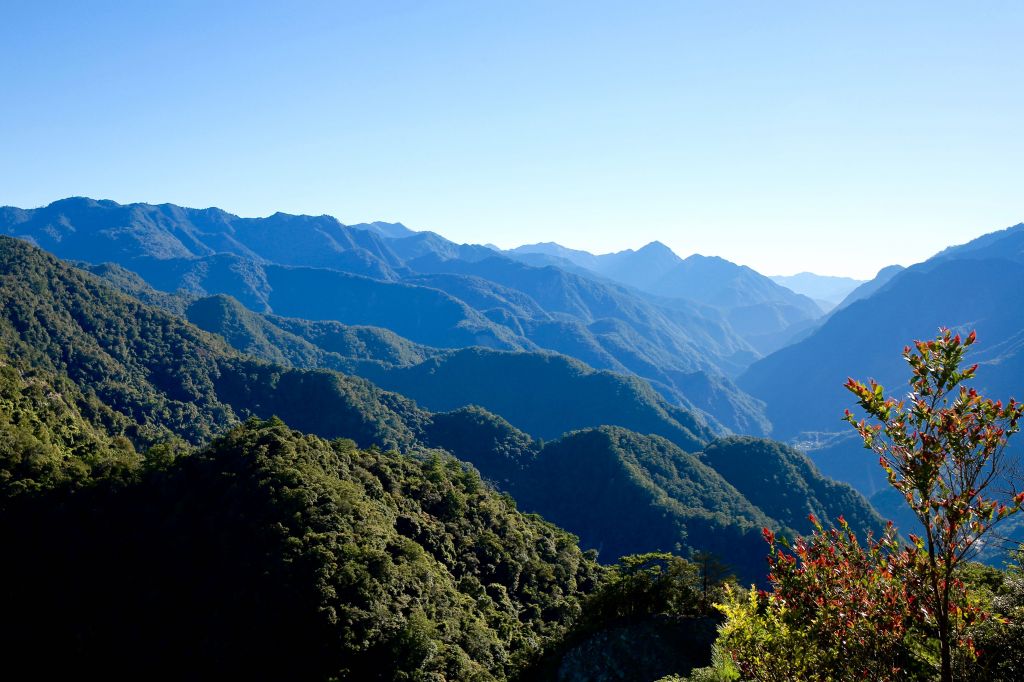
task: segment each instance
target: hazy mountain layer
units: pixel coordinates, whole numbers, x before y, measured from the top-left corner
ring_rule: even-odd
[[[653,242],[638,250],[630,250],[597,256],[564,248],[552,243],[521,246],[508,253],[531,264],[570,262],[576,267],[658,296],[683,299],[720,309],[733,330],[761,352],[769,352],[785,344],[790,337],[822,314],[820,307],[808,297],[794,292],[749,268],[737,265],[720,258],[695,255],[682,259],[660,242]]]
[[[167,292],[182,290],[193,296],[227,293],[253,310],[298,318],[384,327],[414,342],[441,348],[480,346],[510,350],[550,350],[576,357],[594,367],[632,374],[648,379],[664,397],[683,406],[726,410],[712,416],[733,429],[765,434],[768,425],[759,405],[721,375],[735,375],[759,355],[718,310],[687,303],[664,306],[620,285],[551,268],[524,267],[487,247],[456,245],[431,232],[413,232],[398,224],[378,223],[346,227],[333,218],[279,214],[259,219],[244,219],[216,209],[187,209],[171,205],[121,204],[77,198],[60,201],[36,210],[0,209],[0,230],[38,244],[61,256],[94,263],[113,261],[141,275],[150,285]],[[769,316],[770,324],[779,325],[786,314]],[[714,388],[710,393],[693,393],[706,385]]]
[[[797,293],[808,297],[823,305],[826,311],[830,310],[836,306],[854,290],[866,282],[847,277],[825,276],[807,272],[789,276],[770,276],[771,280]]]

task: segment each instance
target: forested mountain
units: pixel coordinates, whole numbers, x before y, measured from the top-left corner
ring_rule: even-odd
[[[116,266],[86,266],[124,291],[182,315],[201,329],[221,335],[235,349],[274,363],[309,369],[327,368],[371,379],[377,386],[404,394],[431,410],[449,410],[474,403],[500,413],[537,438],[554,438],[569,430],[614,423],[639,431],[663,434],[685,448],[694,449],[721,429],[696,406],[687,405],[690,412],[670,404],[643,382],[630,376],[592,369],[571,358],[549,353],[509,353],[476,348],[448,351],[413,343],[383,328],[344,325],[331,321],[313,321],[256,314],[225,295],[192,300],[155,291],[135,276]],[[710,386],[702,386],[699,394],[730,396]],[[744,408],[732,411],[718,404],[716,411],[742,417]],[[762,431],[765,425],[755,423],[753,430]]]
[[[892,276],[873,293],[838,310],[809,337],[755,363],[739,380],[742,387],[766,402],[776,438],[806,443],[814,452],[815,461],[827,475],[854,483],[865,492],[884,487],[875,457],[860,449],[849,427],[839,422],[844,409],[855,406],[851,395],[843,386],[848,377],[877,379],[894,396],[904,393],[909,372],[900,354],[909,340],[931,338],[941,325],[963,332],[977,330],[978,340],[967,360],[980,363],[974,386],[985,395],[997,398],[1021,397],[1021,378],[1024,374],[1024,299],[1020,295],[1024,282],[1024,257],[1020,248],[1022,227],[1017,226],[945,251],[935,257]]]
[[[710,412],[717,421],[737,431],[764,434],[770,428],[761,405],[728,380],[760,355],[732,326],[721,310],[676,298],[660,301],[606,279],[578,275],[558,268],[524,266],[488,247],[457,245],[431,232],[414,232],[398,224],[369,224],[347,227],[332,218],[278,214],[263,219],[244,219],[216,209],[188,209],[170,205],[129,204],[77,198],[59,201],[41,209],[0,208],[0,231],[32,241],[63,257],[95,264],[114,262],[142,276],[147,283],[164,292],[182,291],[192,298],[227,293],[254,311],[304,319],[386,328],[415,343],[446,349],[479,346],[508,350],[553,351],[579,359],[592,367],[645,377],[669,402]],[[772,325],[783,318],[771,313]]]
[[[515,494],[522,499],[524,508],[544,509],[545,518],[577,532],[583,545],[613,556],[654,550],[680,552],[687,546],[699,547],[726,558],[740,575],[757,574],[758,561],[748,564],[740,557],[757,557],[761,550],[760,530],[767,525],[789,530],[790,526],[780,525],[749,502],[698,456],[686,453],[663,438],[638,435],[615,426],[573,433],[545,447],[526,477],[525,485],[515,486]],[[636,510],[628,522],[621,518],[621,509]],[[665,545],[665,539],[675,537],[677,544]]]
[[[378,364],[403,366],[417,363],[440,352],[423,345],[413,343],[385,329],[367,326],[350,326],[328,321],[308,321],[291,318],[272,318],[252,312],[230,297],[219,295],[189,301],[181,314],[201,329],[220,335],[233,347],[244,353],[278,364],[310,369],[324,368],[360,375],[358,368],[370,364]]]
[[[308,368],[324,367],[364,377],[381,387],[405,395],[432,411],[446,411],[477,404],[503,416],[536,438],[554,439],[567,431],[614,423],[643,433],[659,433],[686,449],[695,450],[717,433],[702,418],[669,404],[640,379],[604,371],[596,371],[571,358],[548,353],[515,353],[473,348],[450,351],[411,344],[383,329],[368,327],[350,327],[330,322],[316,322],[256,315],[228,298],[219,296],[196,300],[186,309],[187,318],[202,329],[219,334],[239,350],[273,362]]]
[[[13,366],[23,371],[49,373],[75,385],[89,411],[108,432],[141,449],[176,438],[198,445],[244,418],[280,416],[285,422],[322,437],[350,437],[363,447],[375,445],[412,451],[440,446],[477,465],[485,476],[510,491],[534,495],[523,500],[523,508],[550,516],[572,499],[596,499],[606,494],[622,498],[613,515],[592,518],[584,528],[568,530],[587,534],[586,544],[613,552],[638,550],[626,542],[644,514],[657,514],[667,521],[650,527],[645,537],[650,549],[688,552],[723,537],[744,538],[765,522],[783,532],[787,526],[760,511],[711,468],[694,466],[694,458],[669,441],[618,430],[583,431],[543,446],[498,417],[478,409],[460,410],[443,415],[429,413],[402,396],[381,390],[367,381],[326,370],[302,370],[273,365],[241,354],[178,317],[121,294],[96,277],[66,265],[19,240],[0,238],[0,341]],[[636,428],[661,432],[690,451],[702,449],[706,436],[685,412],[664,409],[622,414]],[[746,579],[758,579],[763,549],[752,541],[734,546],[728,559]],[[623,473],[613,479],[587,476],[599,462],[612,462]],[[577,471],[574,478],[558,465],[571,452]],[[417,353],[416,347],[385,346],[385,352]],[[584,394],[589,380],[607,381],[581,372]],[[339,355],[312,344],[306,348]],[[699,531],[711,522],[717,531]]]
[[[879,519],[871,510],[860,503],[861,498],[850,486],[822,476],[805,454],[776,441],[734,436],[714,441],[703,450],[702,459],[749,500],[766,513],[806,535],[813,530],[807,518],[811,513],[819,519],[829,520],[844,516],[853,527],[879,529]]]
[[[241,218],[216,208],[194,209],[172,205],[122,204],[76,197],[58,201],[39,209],[25,210],[8,207],[0,208],[0,220],[6,233],[29,239],[57,256],[96,262],[112,261],[125,265],[127,261],[144,258],[161,260],[199,258],[223,253],[261,262],[329,268],[387,279],[396,278],[394,268],[401,268],[400,261],[373,231],[349,229],[330,216],[298,216],[278,213],[266,218]]]
[[[253,310],[316,320],[340,320],[349,324],[385,327],[413,341],[443,347],[462,347],[475,345],[511,349],[536,349],[536,345],[503,325],[492,321],[464,302],[438,289],[372,278],[324,268],[290,267],[259,263],[226,254],[194,259],[135,260],[129,264],[153,286],[164,291],[183,291],[191,295],[229,294]]]
[[[18,366],[62,373],[130,422],[122,431],[138,445],[147,445],[175,435],[197,444],[248,415],[279,416],[298,428],[328,437],[347,436],[364,445],[408,446],[414,442],[416,424],[424,417],[409,400],[382,391],[365,380],[325,371],[301,371],[273,365],[234,352],[221,338],[205,333],[180,318],[122,295],[96,278],[68,266],[18,240],[1,237],[0,242],[0,342],[6,355]]]
[[[517,676],[555,643],[580,614],[582,598],[599,586],[604,570],[578,548],[575,538],[534,516],[519,514],[511,500],[492,492],[474,473],[443,453],[419,460],[377,450],[359,451],[351,441],[328,442],[292,431],[279,422],[247,422],[193,455],[159,448],[138,457],[127,441],[105,437],[69,404],[56,411],[48,404],[55,389],[35,377],[26,381],[6,366],[0,369],[0,399],[17,411],[2,413],[0,455],[0,542],[8,559],[0,568],[0,593],[10,628],[0,646],[6,665],[46,678],[96,674],[105,679],[225,679],[402,679],[433,674],[449,679],[504,679]],[[50,650],[54,641],[62,642],[59,656]]]
[[[364,375],[379,385],[403,394],[432,410],[445,411],[471,404],[478,404],[505,417],[518,427],[539,438],[552,439],[569,430],[608,424],[617,424],[642,433],[657,433],[690,450],[697,449],[716,432],[693,414],[667,403],[644,383],[634,378],[609,372],[598,372],[574,360],[559,355],[497,352],[480,349],[466,349],[447,353],[406,368],[367,368]]]
[[[537,268],[495,255],[479,260],[451,259],[435,253],[423,256],[409,262],[408,266],[425,275],[444,274],[450,277],[431,279],[430,285],[447,288],[458,281],[454,276],[468,276],[498,285],[503,291],[512,290],[520,292],[535,301],[549,316],[545,319],[524,319],[526,328],[551,329],[553,323],[572,323],[595,340],[598,346],[632,371],[646,363],[663,368],[689,371],[718,369],[727,372],[746,365],[755,354],[749,345],[732,331],[717,312],[691,303],[676,307],[666,307],[639,296],[622,286],[579,275],[550,266]],[[501,305],[498,310],[515,313]],[[550,346],[538,341],[544,348]]]

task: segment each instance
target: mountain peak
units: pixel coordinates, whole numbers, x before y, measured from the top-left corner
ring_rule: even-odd
[[[385,221],[374,221],[370,223],[360,223],[347,226],[354,229],[372,232],[383,238],[390,239],[401,239],[418,233],[399,222],[390,223]]]
[[[590,255],[589,253],[569,248],[553,241],[549,241],[530,244],[525,244],[508,250],[514,253],[541,253],[551,255],[561,255],[567,253],[585,254]]]
[[[636,251],[637,254],[646,254],[671,256],[677,260],[681,260],[670,247],[659,241],[655,240],[647,244]]]
[[[906,267],[898,264],[894,264],[881,268],[876,275],[876,278],[884,276],[890,276],[895,274],[905,269]]]
[[[698,253],[694,253],[681,261],[684,263],[695,265],[703,264],[712,265],[726,265],[738,268],[742,266],[740,266],[719,256],[706,256]]]
[[[597,269],[598,257],[588,252],[569,248],[555,242],[550,241],[531,244],[525,244],[507,251],[513,254],[539,254],[568,261],[576,266],[593,271]]]
[[[88,208],[94,208],[100,206],[108,208],[115,208],[121,205],[111,200],[96,200],[89,197],[81,196],[73,196],[53,201],[44,208],[51,209]]]

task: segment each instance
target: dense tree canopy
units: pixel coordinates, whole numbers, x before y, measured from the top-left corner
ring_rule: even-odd
[[[134,467],[114,480],[98,480],[78,491],[56,481],[45,494],[11,501],[0,529],[6,556],[19,558],[2,566],[5,616],[22,625],[5,644],[6,664],[30,663],[41,675],[69,671],[128,677],[134,670],[173,677],[238,677],[242,672],[260,678],[430,679],[432,671],[450,679],[505,679],[528,665],[579,616],[582,598],[599,584],[603,569],[579,550],[575,538],[536,517],[520,514],[512,501],[489,490],[473,472],[443,453],[418,460],[392,453],[358,450],[351,441],[325,441],[290,430],[279,421],[251,422],[237,428],[196,454]],[[54,639],[68,647],[59,658],[44,656]]]

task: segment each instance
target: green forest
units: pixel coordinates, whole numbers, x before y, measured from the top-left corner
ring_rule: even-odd
[[[725,435],[699,415],[669,404],[645,384],[554,355],[474,349],[442,351],[367,327],[258,315],[227,299],[162,295],[119,268],[81,270],[21,241],[0,236],[0,584],[6,633],[0,645],[6,665],[39,678],[98,676],[107,679],[497,680],[658,679],[696,680],[1019,679],[1023,663],[1024,573],[1018,551],[1002,568],[975,563],[944,524],[979,534],[1021,507],[1022,495],[1001,506],[975,491],[932,486],[941,452],[1000,452],[1022,409],[955,392],[974,372],[959,365],[972,337],[946,335],[906,353],[922,394],[953,397],[946,413],[889,401],[879,386],[850,383],[851,400],[881,425],[849,420],[868,445],[888,444],[890,480],[919,517],[935,523],[925,538],[897,533],[854,488],[825,478],[802,452],[765,438]],[[933,441],[902,441],[907,423],[941,425]],[[922,459],[899,459],[915,444]],[[932,488],[944,491],[942,499],[922,499]]]

